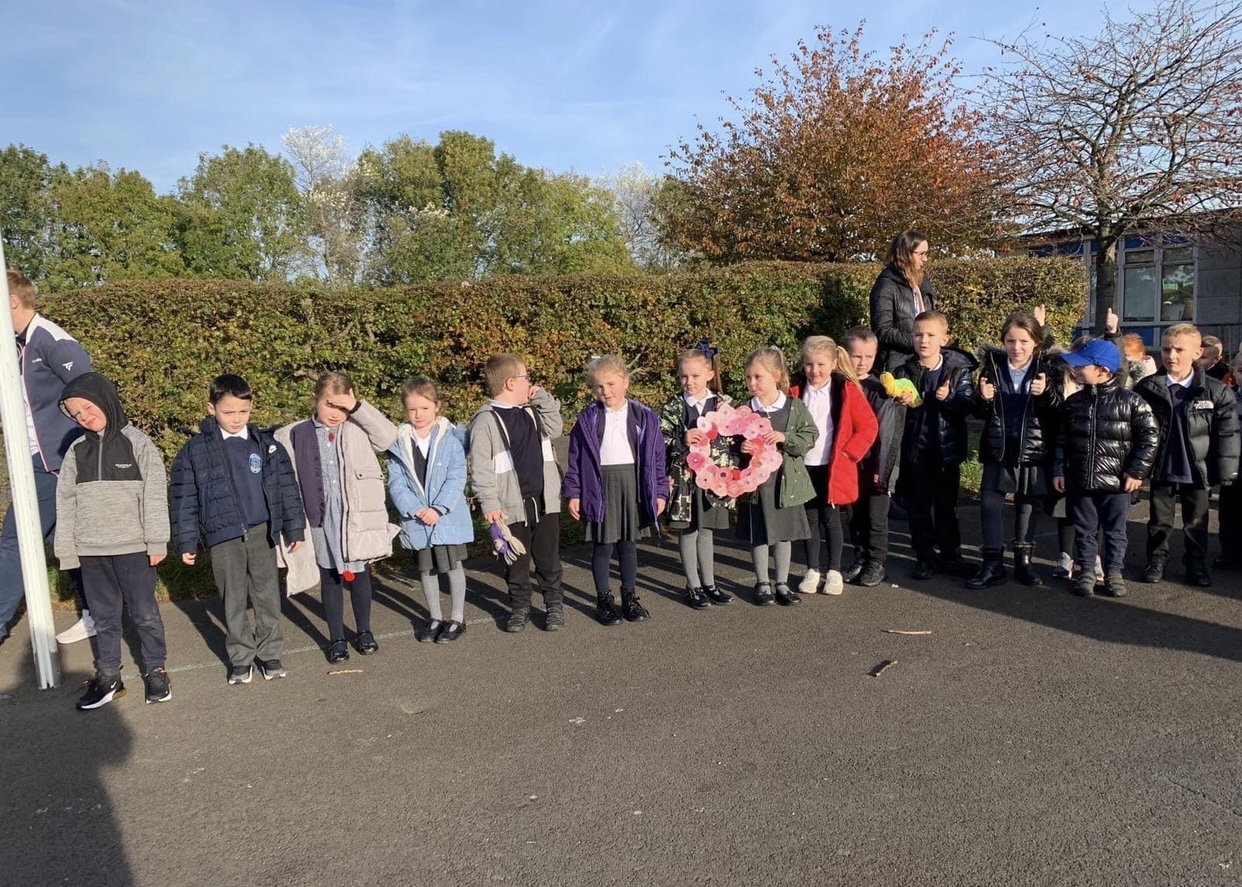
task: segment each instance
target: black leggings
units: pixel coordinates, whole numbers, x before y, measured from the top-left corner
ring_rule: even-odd
[[[807,569],[822,572],[826,570],[840,570],[844,540],[843,526],[840,511],[837,507],[828,503],[828,489],[829,473],[827,465],[808,467],[815,494],[805,505],[810,533],[803,545]],[[827,543],[828,555],[826,569],[823,558],[821,543],[824,539]]]
[[[593,548],[592,557],[592,571],[597,594],[602,595],[609,591],[610,567],[613,553],[615,548],[618,558],[622,590],[624,594],[635,590],[637,570],[637,543],[633,540],[622,540],[615,543],[596,543]]]
[[[321,596],[329,631],[330,641],[344,639],[344,578],[337,570],[320,567],[321,587]],[[364,567],[362,571],[355,573],[350,585],[351,601],[357,633],[371,630],[372,584],[368,569]]]

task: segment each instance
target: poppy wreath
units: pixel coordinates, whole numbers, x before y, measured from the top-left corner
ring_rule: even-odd
[[[746,493],[754,492],[782,464],[782,457],[777,445],[765,443],[764,437],[773,430],[770,420],[746,406],[738,407],[725,405],[697,419],[697,428],[705,433],[699,443],[692,445],[686,459],[687,467],[694,473],[696,486],[718,499],[732,500]],[[745,468],[740,467],[743,455],[733,442],[750,441],[754,449]]]

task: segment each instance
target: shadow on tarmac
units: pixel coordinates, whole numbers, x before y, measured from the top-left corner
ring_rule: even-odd
[[[125,850],[126,842],[103,778],[104,770],[127,765],[133,746],[131,731],[111,704],[90,712],[78,712],[73,705],[83,688],[70,676],[60,688],[39,693],[60,697],[62,705],[48,706],[38,730],[14,736],[4,728],[6,706],[24,704],[21,693],[38,684],[32,656],[28,656],[15,685],[0,690],[0,745],[4,750],[0,781],[4,788],[0,807],[7,830],[21,830],[21,840],[3,840],[3,880],[12,885],[88,884],[94,887],[132,887],[135,881]],[[142,703],[142,681],[126,689]],[[14,762],[41,761],[39,766],[18,769]]]

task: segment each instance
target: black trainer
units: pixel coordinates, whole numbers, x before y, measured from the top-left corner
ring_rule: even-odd
[[[928,558],[920,558],[917,562],[911,574],[911,578],[918,580],[923,580],[930,579],[935,572],[936,568],[936,560]]]
[[[870,561],[864,557],[860,556],[855,558],[852,564],[842,572],[843,581],[849,584],[854,584],[864,572],[867,566]]]
[[[145,694],[145,703],[150,704],[168,701],[172,698],[169,674],[164,668],[157,668],[143,675]]]
[[[546,605],[545,628],[546,631],[557,631],[562,630],[565,626],[565,614],[563,602],[558,601]]]
[[[262,660],[256,658],[255,661],[261,674],[265,680],[272,680],[286,677],[287,673],[279,659]]]
[[[1122,597],[1126,595],[1127,591],[1122,574],[1118,572],[1107,573],[1102,592],[1105,596],[1116,598]]]
[[[862,572],[857,578],[857,584],[864,587],[874,587],[879,585],[886,580],[886,565],[884,561],[870,560],[866,564]]]
[[[504,627],[505,631],[511,633],[517,633],[524,630],[529,619],[529,607],[522,607],[512,611]]]
[[[76,704],[77,710],[90,710],[97,709],[126,694],[126,690],[119,675],[106,677],[96,676],[90,683],[86,691],[79,699]]]
[[[243,684],[247,684],[251,682],[253,673],[253,665],[246,665],[244,666],[232,666],[228,680],[229,685]]]
[[[1165,561],[1154,559],[1148,562],[1144,569],[1142,580],[1144,583],[1153,584],[1161,582],[1164,578],[1165,566]]]

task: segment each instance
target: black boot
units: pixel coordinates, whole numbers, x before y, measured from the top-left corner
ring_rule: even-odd
[[[981,548],[982,563],[976,575],[965,583],[966,587],[972,589],[979,589],[1004,584],[1007,580],[1007,572],[1002,564],[1004,548]]]
[[[643,621],[649,618],[649,614],[641,604],[634,589],[627,590],[623,589],[621,593],[621,613],[626,620],[634,622]]]
[[[611,591],[606,591],[597,594],[597,607],[596,616],[601,625],[610,626],[621,624],[622,618],[616,608]]]
[[[1043,586],[1042,580],[1032,564],[1033,555],[1033,544],[1014,544],[1014,579],[1021,584],[1028,586]]]

